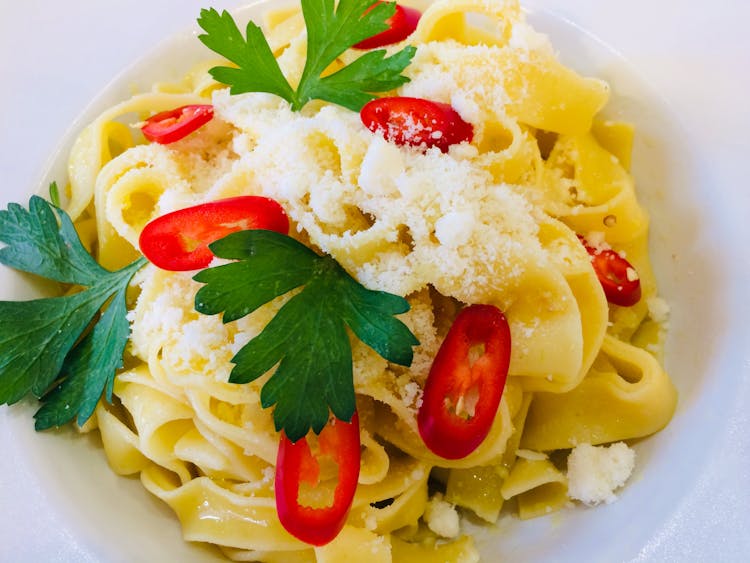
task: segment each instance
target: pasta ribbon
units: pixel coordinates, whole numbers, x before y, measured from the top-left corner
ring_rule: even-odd
[[[530,460],[519,457],[501,489],[501,494],[506,500],[515,497],[518,503],[519,517],[525,519],[537,517],[558,510],[568,502],[567,494],[567,482],[565,477],[548,459]]]
[[[522,447],[542,451],[570,448],[579,443],[602,444],[647,436],[663,428],[672,417],[677,401],[677,394],[672,382],[653,356],[643,350],[610,336],[606,336],[598,359],[581,384],[570,392],[563,394],[537,393],[532,402],[521,443]]]
[[[128,116],[137,121],[146,113],[156,113],[184,105],[200,103],[205,99],[193,94],[148,94],[138,95],[107,110],[83,130],[74,143],[69,160],[68,172],[70,183],[70,199],[65,207],[72,219],[78,218],[90,203],[94,194],[94,187],[101,168],[117,153],[133,146],[134,141],[123,124],[115,121]],[[113,143],[120,151],[112,151]]]
[[[502,1],[491,3],[474,0],[440,0],[430,5],[422,17],[412,39],[419,42],[454,40],[465,45],[487,45],[502,46],[510,40],[514,25],[520,18],[520,7],[516,1]],[[475,25],[467,21],[473,15],[486,17],[485,26]]]

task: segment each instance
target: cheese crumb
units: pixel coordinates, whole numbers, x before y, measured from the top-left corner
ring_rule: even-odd
[[[442,537],[449,538],[454,538],[458,536],[460,532],[460,526],[458,513],[453,505],[445,501],[442,494],[436,493],[427,504],[424,515],[424,519],[430,530]]]
[[[372,514],[368,514],[364,519],[365,530],[366,529],[370,531],[376,531],[377,527],[377,518]]]
[[[403,394],[402,398],[404,403],[407,408],[413,406],[411,405],[421,406],[422,398],[422,388],[415,382],[410,382],[403,387]]]
[[[600,231],[591,231],[586,234],[585,239],[587,245],[592,248],[598,251],[605,250],[611,248],[607,243],[605,237],[605,233]]]
[[[435,234],[440,243],[450,248],[456,248],[465,245],[469,242],[472,232],[472,227],[474,223],[474,218],[469,212],[450,211],[444,215],[435,222]]]
[[[633,471],[635,462],[635,452],[624,443],[620,442],[607,447],[603,446],[593,446],[589,444],[581,444],[575,447],[568,457],[568,496],[591,506],[599,504],[603,502],[608,504],[617,500],[614,491],[625,483]]]
[[[548,456],[544,453],[531,450],[523,449],[516,449],[516,456],[520,458],[535,461],[539,461],[548,459]]]
[[[395,180],[406,169],[403,155],[397,146],[384,140],[380,137],[375,137],[371,143],[363,159],[358,180],[360,187],[368,194],[372,196],[386,196],[394,194],[397,190]]]
[[[275,476],[275,467],[270,466],[263,469],[262,473],[263,477],[261,483],[266,484],[270,484],[274,482]]]
[[[668,321],[670,312],[670,307],[664,299],[660,297],[652,297],[647,299],[646,303],[649,311],[649,316],[656,322],[662,324],[666,323]]]

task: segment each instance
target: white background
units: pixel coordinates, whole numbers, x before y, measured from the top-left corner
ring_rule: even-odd
[[[721,209],[722,234],[712,241],[717,254],[733,253],[737,262],[721,273],[731,277],[723,286],[732,305],[724,314],[722,343],[696,352],[715,357],[710,375],[731,391],[732,401],[703,405],[699,396],[693,402],[718,431],[711,435],[704,458],[688,460],[701,465],[683,498],[661,520],[648,541],[636,547],[627,559],[650,561],[740,561],[750,554],[750,450],[746,409],[750,408],[748,319],[750,191],[748,176],[750,118],[750,41],[748,37],[750,3],[734,0],[695,1],[659,0],[536,0],[528,3],[574,23],[618,51],[661,96],[680,121],[686,143],[698,148],[690,157],[700,176],[702,202],[693,202],[709,214]],[[167,37],[191,26],[201,7],[234,8],[235,1],[161,0],[28,0],[21,2],[0,1],[0,202],[19,201],[41,188],[40,181],[59,142],[69,128],[81,128],[76,119],[90,101],[125,67]],[[18,463],[5,457],[0,463],[0,561],[116,561],[125,560],[95,542],[96,531],[82,531],[46,507],[65,498],[74,503],[81,491],[48,491],[32,474],[18,482]],[[35,437],[32,431],[19,436],[0,431],[3,440],[50,440],[50,436]],[[0,425],[5,429],[17,411],[1,407]],[[677,477],[686,468],[677,462],[672,469]],[[637,527],[641,512],[632,512],[632,525]],[[695,299],[701,299],[700,291],[712,292],[712,286],[697,290]],[[56,460],[39,460],[54,468]],[[701,317],[692,319],[700,331]]]

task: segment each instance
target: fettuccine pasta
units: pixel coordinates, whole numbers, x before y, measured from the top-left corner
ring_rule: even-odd
[[[172,210],[227,197],[252,194],[275,198],[289,214],[295,238],[333,257],[364,286],[406,296],[412,309],[401,317],[420,341],[411,368],[392,365],[359,341],[353,341],[354,382],[361,427],[362,458],[359,484],[346,526],[333,542],[315,549],[285,532],[275,511],[273,479],[279,438],[269,412],[260,406],[261,380],[241,385],[228,383],[233,355],[266,325],[286,299],[282,297],[232,324],[195,312],[193,303],[198,286],[189,273],[167,272],[150,265],[136,275],[129,318],[132,330],[125,369],[115,379],[115,404],[100,403],[91,427],[99,430],[111,468],[120,475],[139,475],[144,487],[175,510],[186,540],[212,543],[235,561],[336,563],[356,555],[357,561],[475,561],[479,557],[471,537],[461,533],[456,507],[492,524],[508,503],[523,519],[545,514],[569,503],[567,473],[559,455],[579,444],[605,444],[647,436],[666,425],[675,409],[676,393],[658,358],[663,321],[647,248],[648,216],[638,202],[629,166],[633,127],[600,118],[610,92],[606,82],[581,76],[560,63],[546,37],[529,28],[516,0],[439,0],[428,6],[408,43],[418,48],[399,95],[427,98],[452,105],[475,129],[475,138],[444,153],[400,148],[364,128],[355,112],[317,101],[294,114],[280,97],[254,93],[232,96],[200,66],[180,84],[160,84],[108,110],[84,130],[71,153],[68,209],[102,265],[117,269],[138,255],[138,235],[150,220]],[[508,381],[490,434],[473,453],[459,460],[444,460],[425,447],[417,431],[416,414],[432,360],[459,308],[472,303],[491,303],[506,313],[513,341]],[[621,252],[638,272],[644,296],[631,308],[608,304],[579,235]],[[217,116],[198,132],[169,146],[143,142],[129,126],[165,109],[196,103],[213,104]],[[299,77],[305,60],[306,31],[299,9],[283,9],[266,14],[265,34],[287,77]],[[486,25],[476,26],[466,14],[479,14]],[[345,52],[342,65],[357,56]]]

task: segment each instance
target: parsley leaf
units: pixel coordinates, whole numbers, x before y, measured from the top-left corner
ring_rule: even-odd
[[[242,35],[231,15],[226,10],[220,14],[214,8],[202,10],[197,23],[208,33],[199,36],[200,40],[209,48],[236,64],[240,68],[222,67],[214,67],[209,72],[217,81],[231,86],[230,93],[235,94],[247,92],[265,92],[275,94],[291,101],[295,94],[282,72],[261,29],[252,20],[248,24],[246,30],[247,41]]]
[[[312,99],[321,99],[358,112],[365,103],[377,97],[372,93],[389,91],[409,81],[401,73],[410,63],[417,49],[411,45],[387,58],[385,48],[368,52],[333,74],[323,77],[323,73],[344,52],[361,41],[388,29],[387,20],[393,16],[396,8],[394,3],[379,3],[373,7],[373,0],[340,0],[337,6],[334,0],[302,0],[301,4],[307,30],[307,56],[305,66],[296,91],[284,76],[261,29],[251,21],[247,24],[245,39],[230,14],[225,11],[220,14],[214,9],[202,9],[198,23],[206,33],[198,37],[207,46],[239,67],[214,67],[209,71],[217,81],[229,85],[231,94],[250,92],[265,92],[278,95],[289,102],[293,110],[298,111]]]
[[[318,434],[328,421],[329,409],[338,419],[350,421],[355,409],[351,347],[346,327],[384,358],[399,365],[410,365],[417,340],[407,327],[393,316],[409,311],[409,304],[404,298],[384,292],[366,289],[353,278],[331,257],[319,255],[292,238],[272,231],[252,230],[233,233],[209,246],[215,255],[235,262],[201,271],[193,279],[206,285],[198,291],[195,301],[196,311],[206,314],[224,313],[224,323],[247,315],[266,303],[296,288],[304,287],[286,302],[260,334],[248,342],[235,356],[229,382],[246,384],[278,366],[261,390],[261,403],[265,409],[274,405],[275,429],[283,430],[292,442],[302,438],[311,427]]]
[[[32,196],[28,211],[19,205],[10,203],[7,210],[0,210],[0,241],[8,245],[0,250],[0,262],[16,269],[63,283],[84,286],[80,292],[58,297],[19,302],[0,301],[0,398],[0,404],[13,404],[30,393],[42,399],[43,405],[35,416],[37,430],[61,425],[77,417],[80,425],[90,417],[104,390],[110,401],[115,370],[122,365],[122,355],[130,332],[126,318],[125,293],[131,277],[146,261],[142,258],[116,272],[110,272],[99,266],[82,245],[70,218],[65,212],[37,196]],[[106,309],[90,331],[89,326],[106,304]]]

